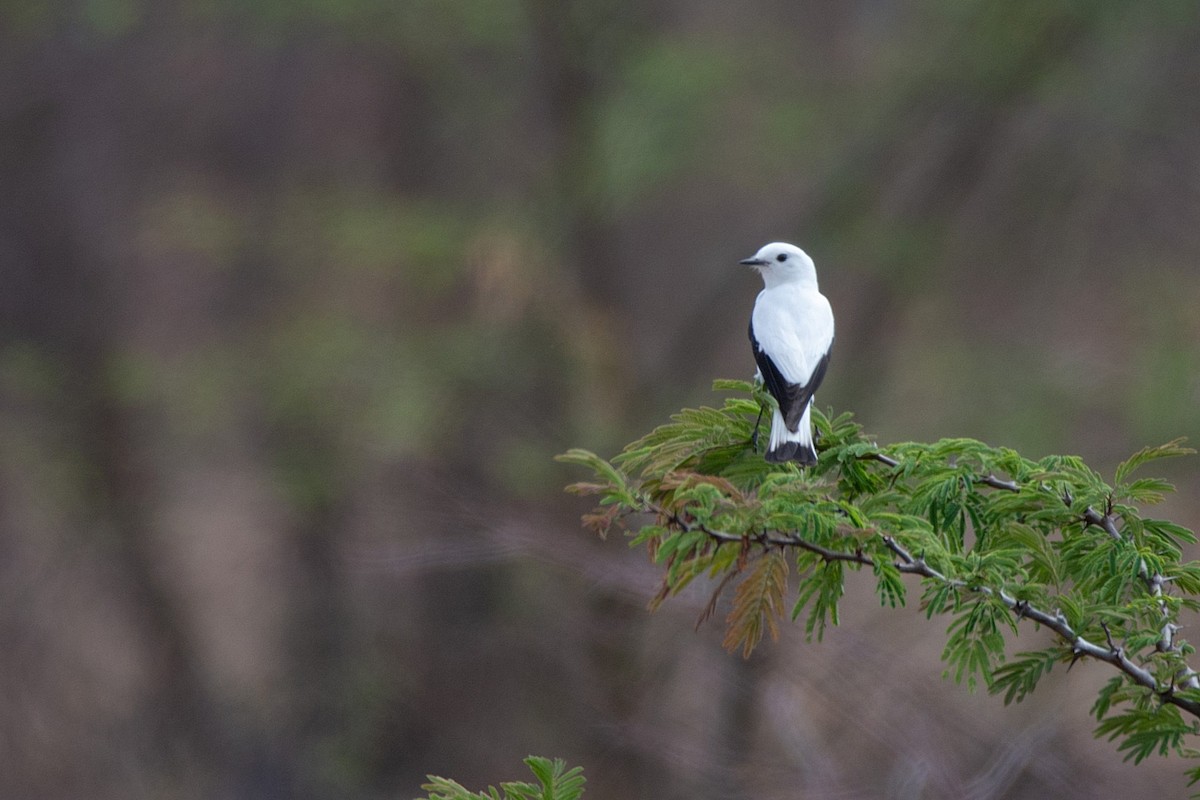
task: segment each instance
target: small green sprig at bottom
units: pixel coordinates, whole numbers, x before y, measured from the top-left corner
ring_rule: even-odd
[[[1012,450],[964,438],[878,447],[848,413],[829,417],[813,409],[820,457],[814,468],[769,464],[755,448],[751,435],[760,410],[773,401],[758,386],[742,381],[716,381],[714,390],[733,393],[720,408],[685,409],[610,460],[576,448],[557,458],[590,469],[596,480],[572,484],[567,490],[600,498],[583,522],[602,536],[617,527],[664,568],[663,582],[652,608],[702,575],[717,582],[710,615],[722,590],[736,581],[724,645],[748,656],[767,633],[777,639],[781,618],[803,619],[807,637],[820,639],[827,625],[836,624],[847,573],[871,571],[884,606],[905,606],[912,581],[920,585],[920,607],[927,617],[949,617],[944,676],[1003,695],[1006,703],[1024,699],[1054,666],[1092,657],[1116,669],[1092,709],[1099,722],[1095,734],[1118,742],[1118,749],[1136,763],[1153,753],[1200,757],[1190,744],[1200,732],[1200,678],[1186,661],[1195,649],[1178,635],[1180,613],[1200,608],[1200,562],[1182,560],[1182,545],[1197,541],[1192,531],[1169,521],[1143,516],[1138,507],[1154,504],[1175,487],[1161,479],[1131,477],[1147,461],[1192,453],[1178,441],[1142,450],[1117,467],[1112,486],[1075,456],[1050,456],[1033,462]],[[1009,641],[1023,625],[1051,629],[1055,643],[1038,651],[1009,653]],[[791,568],[799,575],[793,600],[787,597]],[[1193,784],[1200,780],[1200,766],[1188,771]]]
[[[563,760],[530,756],[523,760],[538,781],[537,785],[526,782],[515,782],[501,783],[499,789],[492,787],[477,793],[471,792],[455,781],[431,775],[421,788],[430,794],[421,800],[578,800],[583,794],[586,781],[580,767],[567,768]]]

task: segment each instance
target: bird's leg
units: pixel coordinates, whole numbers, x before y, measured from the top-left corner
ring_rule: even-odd
[[[751,449],[757,453],[757,447],[758,433],[762,418],[765,408],[760,405],[760,412],[757,419],[750,438]]]

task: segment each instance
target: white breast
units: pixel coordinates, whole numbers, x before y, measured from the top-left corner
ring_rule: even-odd
[[[829,301],[815,288],[792,283],[776,286],[762,291],[757,298],[752,315],[754,334],[760,346],[777,366],[785,379],[792,383],[806,384],[819,361],[830,349],[834,334],[834,321]]]

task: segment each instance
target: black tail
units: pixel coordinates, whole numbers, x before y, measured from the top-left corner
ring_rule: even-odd
[[[765,453],[765,460],[772,463],[783,463],[794,460],[802,466],[811,466],[817,464],[817,455],[815,449],[811,444],[807,446],[799,442],[785,442],[776,448]]]

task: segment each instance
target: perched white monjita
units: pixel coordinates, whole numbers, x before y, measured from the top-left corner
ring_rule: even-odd
[[[776,242],[764,246],[752,257],[739,262],[761,272],[765,286],[757,297],[750,322],[749,334],[758,368],[758,376],[778,403],[772,421],[769,443],[765,458],[772,462],[798,461],[802,466],[816,464],[817,456],[813,441],[810,411],[814,394],[825,374],[834,337],[834,320],[829,301],[820,293],[813,261],[804,251],[790,244]]]

